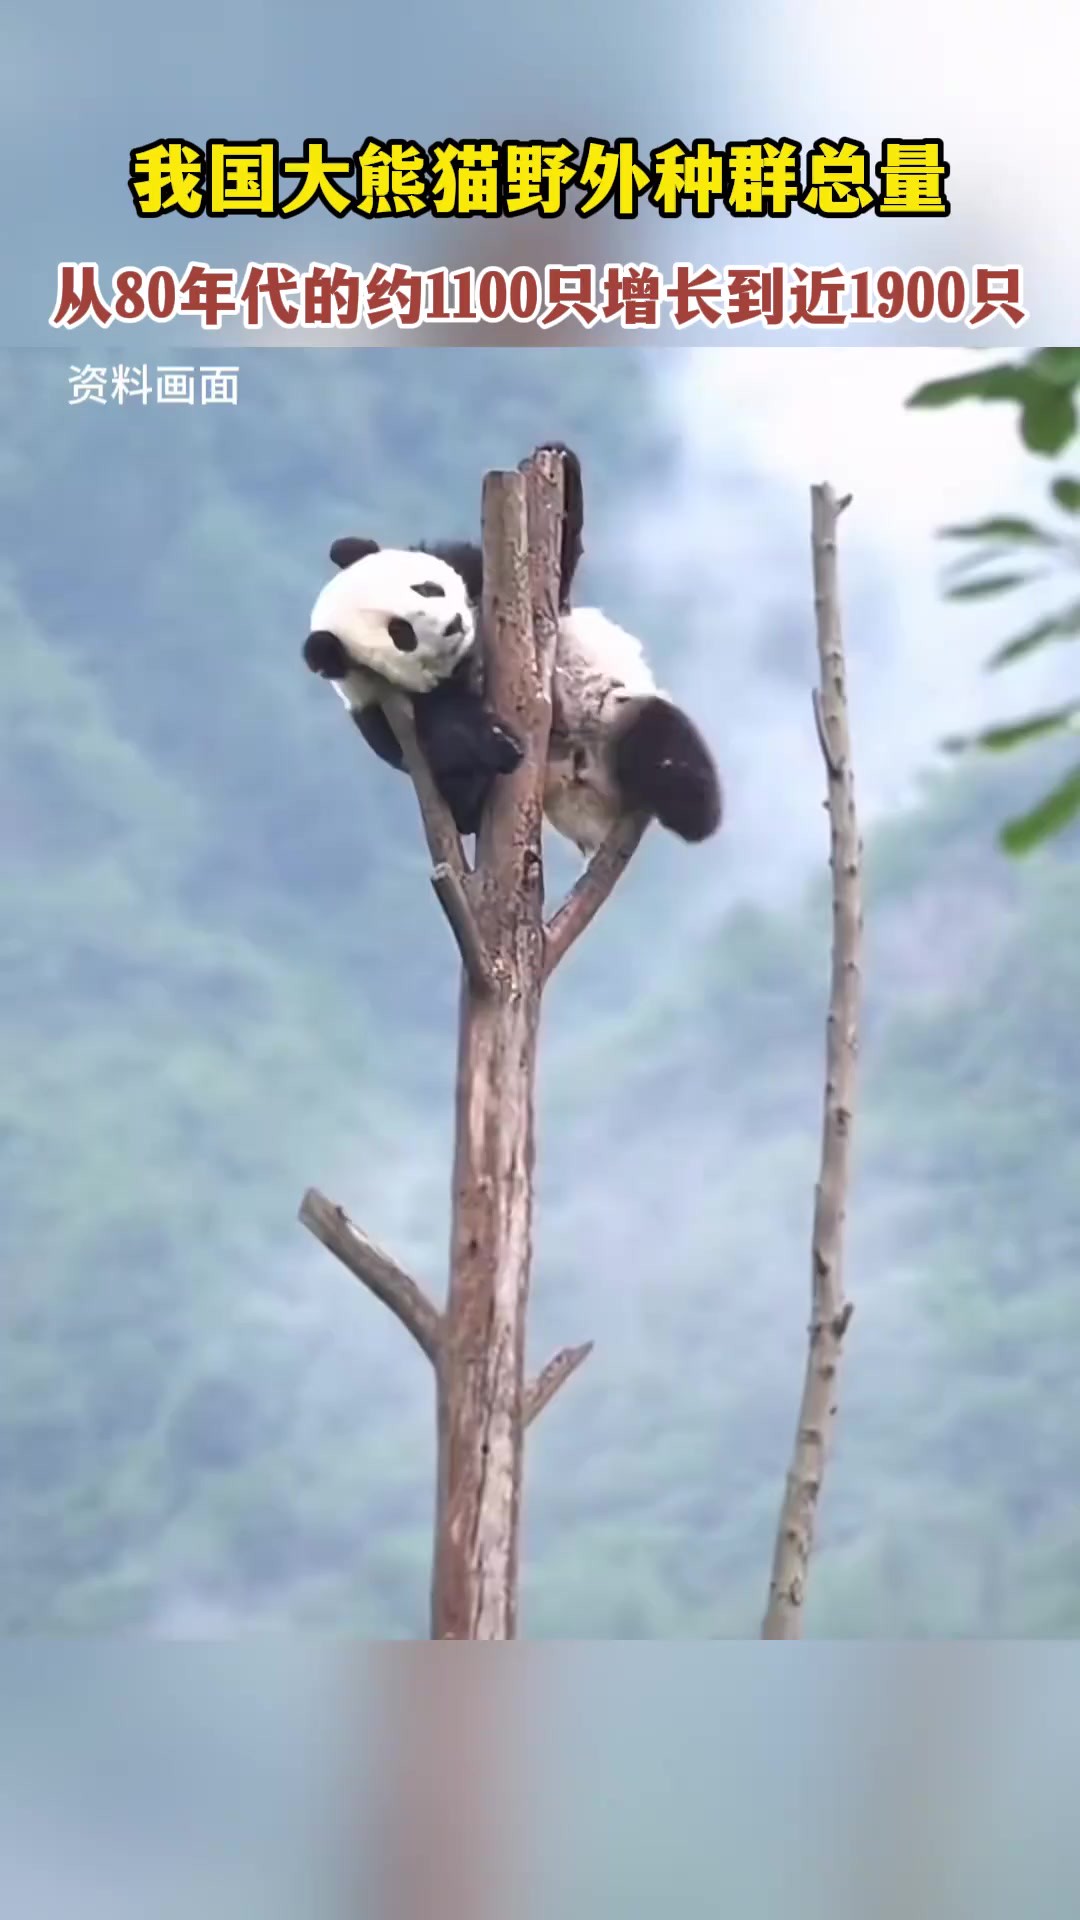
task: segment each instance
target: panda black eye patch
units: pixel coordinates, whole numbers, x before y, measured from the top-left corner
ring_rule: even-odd
[[[387,631],[394,647],[404,653],[411,653],[417,649],[417,639],[413,627],[406,619],[396,616],[389,619]]]
[[[424,581],[414,586],[411,591],[422,597],[445,597],[445,588],[437,583]]]

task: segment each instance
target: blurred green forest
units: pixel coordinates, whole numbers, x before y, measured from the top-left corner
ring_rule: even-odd
[[[347,530],[396,539],[469,530],[482,473],[555,434],[581,447],[598,523],[588,581],[627,622],[649,610],[620,594],[615,504],[631,473],[663,492],[677,455],[634,354],[376,352],[245,355],[236,409],[71,408],[65,359],[2,361],[0,812],[4,883],[0,930],[0,1627],[6,1634],[321,1629],[388,1638],[425,1632],[434,1453],[431,1381],[400,1330],[295,1223],[303,1188],[318,1183],[438,1293],[444,1281],[456,982],[454,948],[432,904],[409,785],[366,754],[298,657],[330,540]],[[823,874],[785,911],[749,904],[723,879],[724,854],[650,842],[608,911],[557,978],[545,1013],[533,1354],[592,1336],[598,1350],[529,1436],[523,1629],[532,1637],[676,1637],[756,1633],[801,1378],[828,964]],[[1080,895],[1076,830],[1022,864],[1001,857],[992,826],[1038,793],[1045,760],[950,768],[927,783],[921,804],[868,834],[867,1006],[848,1277],[856,1308],[807,1625],[817,1635],[1080,1635],[1080,1411],[1071,1400],[1080,1342]],[[808,561],[798,554],[792,605],[813,674]]]

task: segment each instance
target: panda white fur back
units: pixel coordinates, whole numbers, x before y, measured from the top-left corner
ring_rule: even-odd
[[[553,715],[545,787],[545,812],[553,827],[588,856],[603,842],[626,808],[606,747],[614,725],[628,701],[650,698],[659,692],[639,641],[598,609],[582,607],[560,616],[552,695]]]
[[[472,543],[445,543],[434,549],[381,549],[371,540],[336,540],[330,554],[341,569],[317,597],[303,654],[310,669],[331,680],[374,752],[399,767],[401,752],[378,703],[381,682],[411,693],[419,740],[461,831],[475,832],[492,780],[520,763],[520,742],[483,704],[481,654],[476,642],[482,582],[482,552]],[[687,841],[700,841],[714,832],[721,818],[721,791],[711,753],[690,720],[657,687],[640,642],[597,608],[570,608],[569,589],[581,549],[581,481],[577,458],[562,447],[566,483],[559,627],[553,679],[553,720],[545,787],[545,812],[552,826],[589,856],[628,812],[647,812]]]

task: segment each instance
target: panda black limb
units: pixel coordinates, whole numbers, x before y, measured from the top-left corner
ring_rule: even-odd
[[[698,843],[710,837],[720,824],[721,804],[719,784],[712,756],[699,731],[682,711],[667,700],[656,696],[629,705],[616,723],[610,748],[616,781],[630,811],[652,814],[659,824],[689,843]]]
[[[471,835],[477,832],[495,777],[515,771],[523,756],[522,746],[469,689],[448,681],[428,694],[413,699],[413,713],[418,743],[430,768],[438,791],[450,810],[459,833]],[[384,762],[398,770],[405,766],[400,744],[381,706],[374,704],[352,709],[351,717],[367,744]]]

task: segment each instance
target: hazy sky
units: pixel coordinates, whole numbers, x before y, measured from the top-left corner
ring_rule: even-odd
[[[1020,441],[1015,407],[972,404],[936,412],[907,409],[904,401],[924,381],[965,369],[971,352],[847,351],[654,355],[649,362],[658,397],[681,448],[677,484],[658,498],[647,476],[636,476],[611,523],[612,547],[632,528],[630,551],[650,590],[689,593],[687,650],[679,655],[679,685],[711,725],[732,790],[729,878],[754,888],[801,874],[822,853],[816,805],[822,775],[808,701],[814,658],[809,541],[809,486],[823,478],[855,498],[841,525],[841,574],[861,809],[866,821],[906,799],[914,777],[938,760],[941,737],[1034,707],[1073,683],[1070,650],[1049,651],[998,675],[984,671],[988,654],[1069,592],[1057,579],[1019,595],[962,605],[942,600],[942,574],[955,549],[936,530],[1005,510],[1046,516],[1047,485],[1059,465],[1030,455]]]

